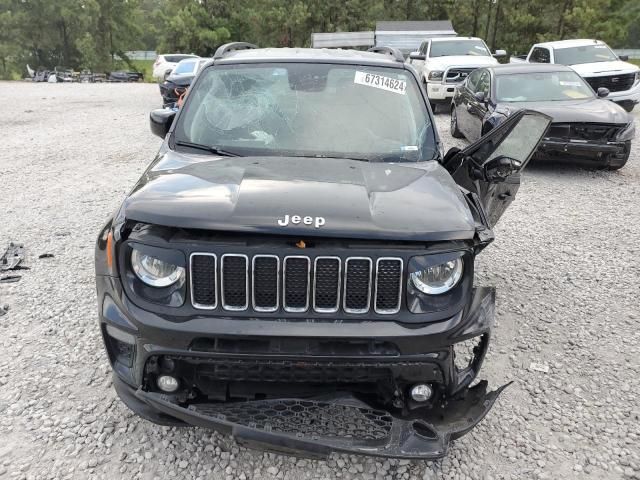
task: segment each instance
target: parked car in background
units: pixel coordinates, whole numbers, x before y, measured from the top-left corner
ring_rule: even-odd
[[[624,55],[620,56],[616,55],[605,42],[591,39],[577,39],[542,43],[534,45],[526,56],[511,56],[510,63],[546,63],[567,65],[571,67],[588,82],[595,92],[601,87],[607,88],[610,92],[608,98],[619,104],[630,113],[640,100],[640,68],[628,62],[628,57]]]
[[[473,72],[456,92],[451,107],[451,134],[455,137],[464,137],[473,142],[502,123],[520,109],[529,109],[539,111],[553,118],[553,123],[538,148],[536,157],[547,159],[561,159],[572,158],[588,161],[610,169],[618,169],[625,165],[630,155],[631,143],[635,133],[633,118],[618,105],[607,100],[608,90],[600,86],[596,95],[588,84],[571,68],[563,65],[527,64],[515,64],[482,68]]]
[[[161,82],[159,86],[163,101],[163,106],[170,106],[177,102],[181,95],[185,93],[195,77],[200,70],[211,58],[188,58],[180,61],[176,67],[169,75],[164,82]]]
[[[144,74],[140,72],[119,70],[121,71],[115,71],[109,72],[108,79],[111,82],[134,82],[143,81],[144,77]]]
[[[473,37],[437,37],[425,40],[420,47],[419,51],[413,52],[409,55],[408,62],[418,70],[428,96],[433,111],[435,112],[438,104],[448,105],[455,92],[457,86],[474,70],[480,67],[499,64],[495,56],[506,56],[506,51],[498,50],[492,55],[489,48],[482,39]]]
[[[167,77],[180,61],[187,58],[200,58],[196,55],[188,54],[160,54],[154,63],[152,76],[156,79],[161,80],[165,80]]]

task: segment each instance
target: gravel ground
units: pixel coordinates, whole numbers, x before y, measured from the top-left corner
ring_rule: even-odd
[[[4,98],[1,122],[4,148],[0,158],[0,249],[12,240],[23,242],[30,252],[19,283],[0,284],[0,303],[11,308],[0,321],[0,478],[215,479],[400,478],[405,479],[640,478],[640,336],[638,332],[640,280],[640,141],[636,142],[630,163],[619,172],[590,171],[573,166],[529,166],[517,199],[496,230],[497,241],[478,258],[478,282],[498,286],[498,325],[483,373],[494,387],[515,379],[489,415],[476,429],[453,445],[447,458],[437,462],[384,461],[361,457],[335,456],[327,461],[298,460],[239,448],[232,440],[203,429],[177,429],[156,426],[133,416],[116,398],[97,328],[93,273],[93,244],[99,229],[152,158],[161,142],[149,132],[147,114],[161,102],[156,85],[67,85],[0,83]],[[437,121],[446,145],[454,144],[448,133],[448,114],[439,114]],[[531,370],[532,361],[550,367],[547,373]],[[37,259],[41,253],[53,253],[55,258]]]

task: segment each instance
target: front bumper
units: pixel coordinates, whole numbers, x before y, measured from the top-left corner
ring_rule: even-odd
[[[403,419],[395,417],[388,412],[374,408],[351,395],[339,393],[317,399],[279,399],[254,401],[230,404],[220,403],[181,406],[168,395],[139,390],[135,391],[115,377],[114,382],[119,395],[133,411],[157,423],[179,426],[175,419],[191,425],[210,428],[233,437],[238,443],[247,447],[284,454],[311,457],[325,457],[334,452],[412,459],[433,459],[441,457],[446,453],[449,442],[465,434],[484,418],[506,386],[490,393],[486,393],[487,383],[481,382],[469,389],[465,397],[434,409],[427,418]]]
[[[617,103],[624,102],[630,102],[636,104],[640,102],[640,82],[632,86],[629,90],[619,91],[614,91],[610,92],[606,98]]]
[[[453,97],[457,88],[457,84],[437,82],[426,82],[427,91],[427,95],[430,101],[436,103],[448,103]]]
[[[630,148],[630,142],[609,142],[605,143],[587,142],[572,142],[568,140],[552,138],[546,138],[541,141],[536,153],[536,158],[541,159],[550,159],[559,158],[567,156],[572,158],[605,165],[614,164],[618,161],[623,161],[629,156]]]
[[[485,355],[494,315],[495,291],[490,288],[476,288],[466,308],[449,319],[417,326],[406,326],[392,321],[360,322],[317,322],[197,317],[179,321],[142,310],[127,299],[117,278],[101,276],[97,278],[101,330],[114,372],[114,385],[122,401],[142,417],[163,425],[193,425],[211,428],[233,436],[243,445],[287,454],[325,456],[333,451],[392,457],[433,459],[443,456],[450,441],[464,434],[482,420],[504,388],[488,393],[486,381],[470,387],[477,375]],[[314,378],[316,393],[301,396],[278,390],[267,398],[229,399],[235,383],[243,382],[242,388],[262,380],[264,385],[299,385]],[[197,385],[198,395],[164,394],[154,385],[158,366],[166,365],[166,360],[178,366],[173,371],[184,386]],[[399,391],[389,393],[404,401],[403,407],[386,405],[350,388],[355,382],[369,382],[374,385],[389,381],[388,373]],[[407,385],[420,381],[431,383],[438,392],[426,408],[416,405],[402,393]],[[483,337],[466,368],[457,368],[454,361],[454,344]],[[370,346],[356,354],[347,348],[364,338]],[[319,342],[330,342],[333,353],[309,348]],[[280,345],[276,350],[269,347],[254,347],[268,343]],[[224,339],[209,344],[206,339]],[[120,341],[131,342],[123,347]]]

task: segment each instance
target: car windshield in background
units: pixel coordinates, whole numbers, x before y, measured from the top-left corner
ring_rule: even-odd
[[[455,56],[462,56],[466,55],[475,56],[490,56],[490,54],[483,42],[475,40],[458,40],[454,41],[433,41],[430,48],[430,57]]]
[[[166,62],[173,63],[177,63],[181,61],[182,60],[190,58],[196,58],[195,56],[191,55],[164,55],[164,58]]]
[[[180,62],[171,74],[192,74],[194,71],[198,63],[197,60],[192,60],[186,61],[186,60]]]
[[[498,101],[507,102],[563,101],[590,98],[594,96],[593,91],[576,72],[563,72],[554,72],[501,75],[496,75],[496,96]]]
[[[257,65],[248,64],[210,67],[205,70],[189,96],[176,128],[176,141],[193,143],[244,155],[302,156],[348,158],[372,161],[420,161],[435,159],[438,153],[434,132],[416,81],[410,73],[401,69],[344,65],[293,63],[272,63]]]
[[[567,65],[581,64],[599,62],[614,61],[618,59],[616,55],[612,52],[608,46],[599,44],[601,45],[592,45],[576,47],[557,49],[554,51],[555,63]]]

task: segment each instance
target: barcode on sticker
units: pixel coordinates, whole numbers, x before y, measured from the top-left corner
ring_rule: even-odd
[[[385,90],[396,93],[402,94],[406,94],[406,81],[396,79],[378,74],[357,71],[355,72],[354,83],[357,84],[364,85]]]

